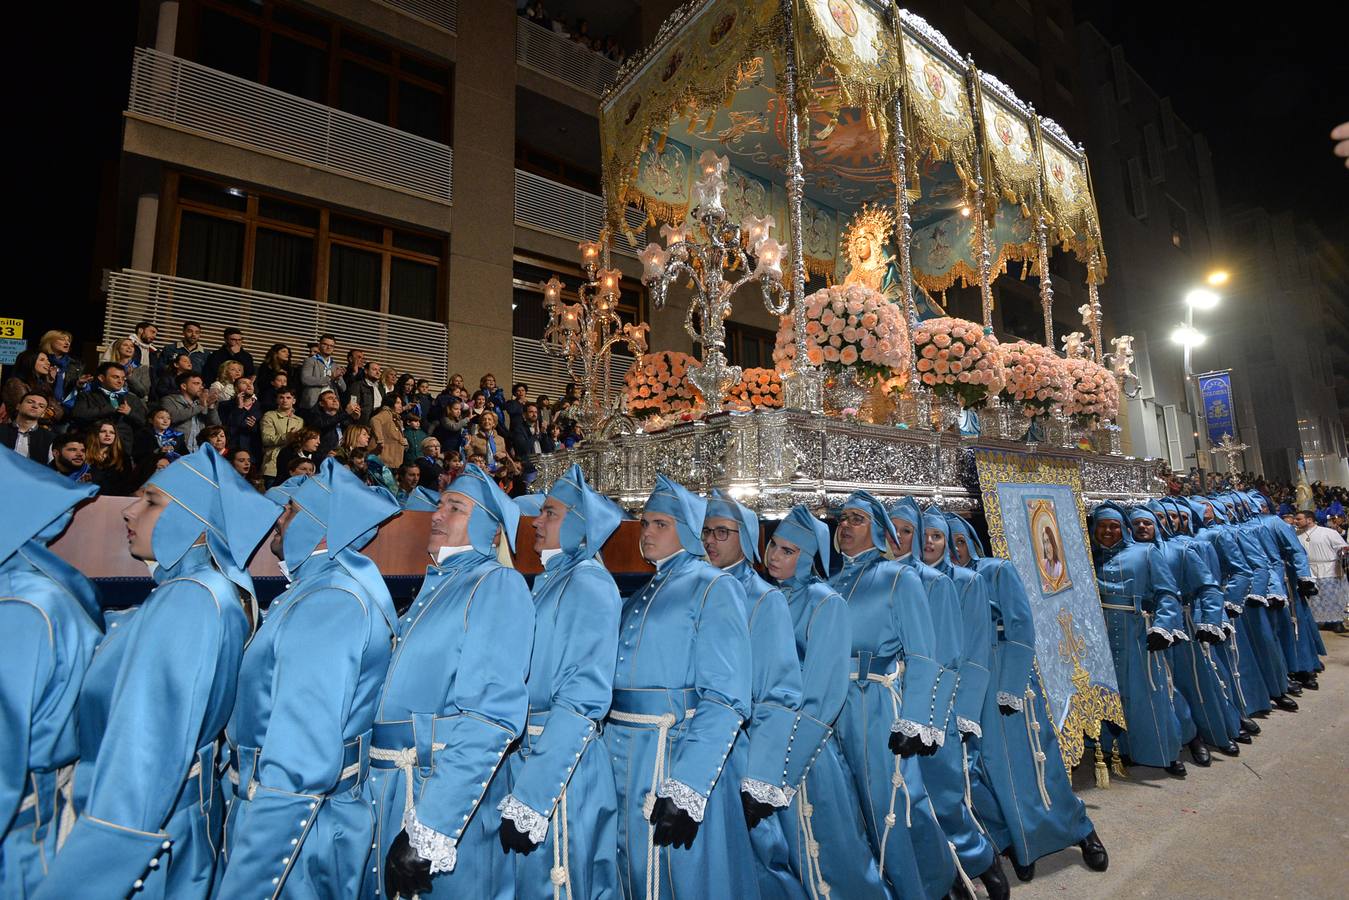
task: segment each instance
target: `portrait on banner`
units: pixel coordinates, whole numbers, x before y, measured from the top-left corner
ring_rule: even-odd
[[[1041,592],[1048,597],[1073,586],[1063,549],[1063,542],[1053,499],[1026,499],[1026,513],[1031,537],[1034,545],[1036,567],[1040,578]]]

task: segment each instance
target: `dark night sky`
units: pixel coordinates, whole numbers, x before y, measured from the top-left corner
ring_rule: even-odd
[[[1111,41],[1122,45],[1127,59],[1160,96],[1171,96],[1176,114],[1210,142],[1220,201],[1225,209],[1239,205],[1262,206],[1272,212],[1291,210],[1317,223],[1330,239],[1349,251],[1349,170],[1331,153],[1330,129],[1349,118],[1349,15],[1343,3],[1213,4],[1175,0],[1169,3],[1129,3],[1075,0],[1075,19],[1092,23]]]

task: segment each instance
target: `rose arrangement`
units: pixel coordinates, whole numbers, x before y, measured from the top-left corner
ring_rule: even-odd
[[[952,317],[940,317],[919,322],[914,332],[914,346],[918,354],[917,367],[922,383],[931,387],[938,396],[957,397],[966,408],[979,406],[990,396],[1002,390],[1005,378],[998,340],[975,322]]]
[[[1000,346],[1006,377],[1006,384],[1001,394],[1011,402],[1022,405],[1026,416],[1041,415],[1066,402],[1069,387],[1062,359],[1051,349],[1041,344],[1022,340]]]
[[[763,368],[750,368],[743,371],[741,381],[730,389],[727,402],[728,408],[747,410],[762,408],[779,408],[782,404],[782,386],[780,378],[775,370]]]
[[[907,322],[900,308],[886,300],[883,295],[860,284],[826,287],[805,298],[807,359],[810,364],[836,373],[849,366],[854,366],[864,381],[890,377],[892,370],[907,370],[910,358]],[[773,357],[779,371],[787,371],[795,360],[796,336],[793,316],[782,316]]]
[[[1066,377],[1068,387],[1063,412],[1074,417],[1082,424],[1094,424],[1100,420],[1114,420],[1118,414],[1118,385],[1112,373],[1100,364],[1084,358],[1071,357],[1061,360]]]
[[[691,355],[676,351],[662,351],[643,355],[636,360],[625,375],[626,397],[629,413],[636,417],[664,416],[702,406],[704,402],[702,395],[687,378],[690,368],[696,368],[700,363]]]

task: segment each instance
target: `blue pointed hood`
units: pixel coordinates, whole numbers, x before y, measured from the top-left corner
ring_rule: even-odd
[[[818,556],[820,565],[820,575],[827,577],[830,563],[830,546],[828,525],[812,514],[804,505],[795,505],[777,526],[772,538],[788,542],[800,548],[794,577],[798,578],[808,575]]]
[[[469,521],[469,537],[471,545],[480,553],[487,555],[497,555],[492,542],[498,528],[502,529],[508,547],[513,552],[515,548],[515,539],[520,514],[518,509],[505,492],[477,465],[468,465],[464,470],[446,489],[445,493],[456,493],[473,500],[475,505]]]
[[[399,514],[399,505],[387,491],[371,489],[345,467],[330,457],[322,462],[314,475],[304,479],[290,491],[290,500],[299,510],[286,529],[283,541],[284,558],[291,571],[296,571],[325,539],[329,553],[335,556],[348,549],[358,551],[372,540],[381,524]]]
[[[887,510],[878,498],[864,490],[857,490],[852,493],[843,504],[841,512],[852,509],[865,513],[870,517],[872,541],[876,549],[887,555],[891,552],[889,544],[893,540],[897,545],[897,536]]]
[[[972,524],[959,515],[952,513],[945,513],[953,543],[955,535],[962,535],[966,540],[968,549],[971,559],[967,567],[973,567],[975,561],[985,556],[984,548]],[[952,561],[955,562],[954,546],[952,546]]]
[[[908,523],[914,530],[914,541],[917,546],[917,552],[912,553],[914,560],[922,561],[923,526],[922,522],[923,516],[922,510],[916,500],[911,496],[904,496],[890,506],[887,516],[893,526],[894,520],[902,520]],[[898,529],[895,530],[897,540]]]
[[[1167,506],[1162,499],[1154,499],[1147,502],[1145,506],[1153,515],[1160,540],[1165,540],[1175,536],[1178,532],[1171,524]]]
[[[1160,544],[1163,539],[1162,527],[1156,514],[1146,506],[1136,506],[1130,508],[1128,513],[1129,519],[1129,530],[1132,531],[1132,525],[1139,520],[1151,521],[1154,529],[1154,538],[1150,541],[1142,541],[1135,537],[1135,542]]]
[[[587,482],[579,465],[573,464],[553,485],[547,496],[561,502],[569,510],[563,520],[559,537],[561,548],[566,555],[579,559],[589,559],[597,555],[624,518],[623,510],[607,497],[592,488]],[[539,498],[539,508],[542,503],[542,495],[529,495]],[[538,510],[527,514],[538,515]]]
[[[925,544],[927,530],[931,529],[939,531],[943,535],[946,548],[940,559],[933,563],[928,564],[949,575],[955,564],[951,555],[951,528],[944,512],[933,504],[923,510],[921,530],[918,532]],[[920,554],[919,558],[926,562],[925,554]]]
[[[98,486],[91,483],[78,483],[5,447],[0,447],[0,483],[6,485],[11,497],[22,502],[11,503],[5,513],[5,527],[0,530],[0,562],[4,562],[29,541],[34,541],[44,546],[59,535],[73,518],[74,508],[99,492]]]
[[[760,563],[759,546],[759,523],[757,514],[727,496],[718,490],[714,490],[707,504],[705,519],[716,517],[726,518],[736,522],[739,528],[739,541],[744,557],[752,563]]]
[[[1134,543],[1128,513],[1122,506],[1113,501],[1106,501],[1095,508],[1089,517],[1090,537],[1093,548],[1100,550],[1114,550],[1130,544]],[[1097,542],[1095,534],[1097,522],[1103,519],[1112,519],[1119,522],[1123,535],[1123,541],[1111,548],[1104,548]]]
[[[703,499],[662,474],[658,474],[656,485],[645,506],[645,511],[668,515],[675,519],[681,546],[692,555],[704,558],[705,550],[701,542],[701,529],[706,516],[706,504]]]
[[[255,593],[247,570],[249,559],[281,513],[281,507],[266,498],[238,475],[226,458],[209,445],[204,445],[195,452],[182,457],[155,473],[147,483],[163,491],[172,501],[160,516],[150,540],[159,566],[168,567],[178,563],[203,533],[213,558],[227,578],[251,595]]]
[[[439,507],[439,492],[421,486],[417,486],[399,503],[403,509],[411,511],[433,512]]]

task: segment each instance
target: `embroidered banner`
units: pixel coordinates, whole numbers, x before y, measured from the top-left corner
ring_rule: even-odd
[[[1201,396],[1209,441],[1213,445],[1221,444],[1225,434],[1236,439],[1236,427],[1232,396],[1231,369],[1201,374],[1196,376]]]

